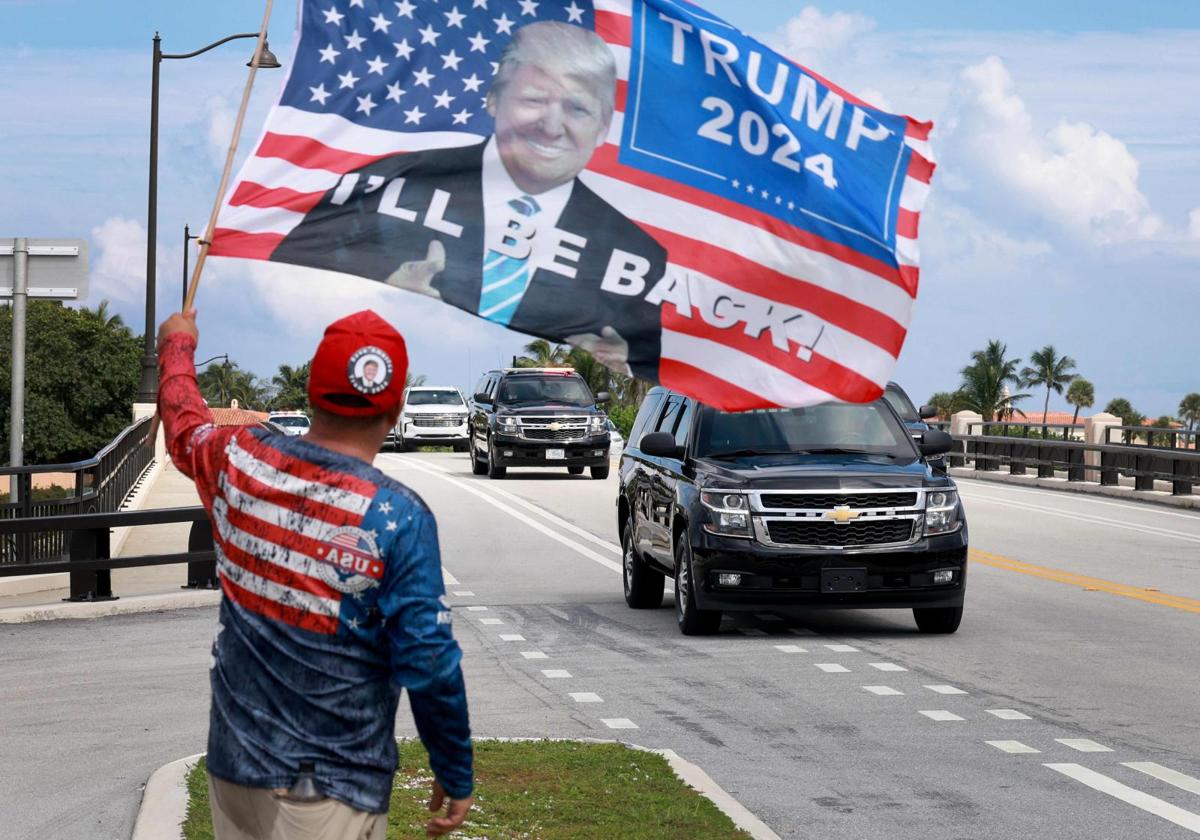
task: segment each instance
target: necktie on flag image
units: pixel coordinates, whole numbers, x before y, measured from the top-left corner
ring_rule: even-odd
[[[364,277],[423,294],[521,332],[582,347],[610,366],[729,410],[877,399],[890,376],[904,341],[918,287],[917,226],[934,168],[926,123],[879,110],[690,3],[662,0],[302,0],[296,50],[282,94],[221,210],[210,255],[275,261]]]

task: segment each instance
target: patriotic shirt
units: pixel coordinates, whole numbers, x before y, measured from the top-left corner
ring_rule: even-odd
[[[407,688],[413,715],[436,777],[452,798],[464,798],[472,791],[472,752],[459,648],[452,635],[433,515],[416,494],[366,463],[304,441],[251,427],[216,427],[198,389],[193,364],[194,338],[175,332],[161,345],[159,406],[173,463],[194,481],[211,522],[223,595],[211,666],[212,701],[207,763],[213,776],[258,789],[291,787],[303,762],[310,762],[323,793],[363,811],[386,813],[397,762],[394,725],[401,688]]]

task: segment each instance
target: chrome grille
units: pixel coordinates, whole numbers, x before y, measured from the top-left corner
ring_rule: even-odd
[[[440,414],[420,414],[416,415],[412,415],[411,420],[414,426],[427,428],[434,427],[455,427],[461,425],[465,422],[465,417],[460,415]]]
[[[778,545],[824,547],[861,547],[910,542],[916,520],[906,517],[905,519],[871,519],[841,524],[825,521],[787,520],[770,520],[766,522],[767,533],[771,542]]]
[[[553,442],[565,442],[581,440],[588,436],[588,417],[530,417],[526,416],[520,419],[520,433],[522,437],[529,440]]]
[[[762,507],[768,509],[829,509],[841,506],[857,509],[884,508],[909,508],[917,506],[917,492],[886,492],[884,493],[798,493],[794,494],[780,493],[764,493],[761,497]]]
[[[554,430],[547,428],[526,428],[522,430],[525,438],[533,440],[558,441],[567,441],[582,438],[585,434],[586,428],[571,427]]]

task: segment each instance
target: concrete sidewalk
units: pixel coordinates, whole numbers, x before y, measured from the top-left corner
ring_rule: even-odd
[[[1155,481],[1155,491],[1134,490],[1132,478],[1121,477],[1119,486],[1104,486],[1095,481],[1068,481],[1066,471],[1057,471],[1055,478],[1038,478],[1036,468],[1031,468],[1027,475],[1012,475],[1006,470],[984,471],[966,467],[951,467],[948,472],[952,478],[970,479],[1093,496],[1112,498],[1137,503],[1160,505],[1189,510],[1200,510],[1200,495],[1172,495],[1170,482]]]
[[[106,603],[113,607],[132,597],[182,594],[188,576],[185,563],[167,566],[153,566],[112,570],[112,591],[120,600]],[[67,575],[42,575],[46,587],[35,591],[27,591],[38,582],[38,578],[21,578],[19,587],[5,588],[5,578],[0,578],[0,615],[12,610],[39,607],[42,617],[51,617],[44,611],[51,607],[85,607],[64,602],[69,594]],[[127,557],[187,551],[190,523],[132,527],[114,556]],[[168,459],[145,491],[136,509],[145,510],[199,505],[200,501],[192,481],[177,470]],[[18,594],[8,594],[18,589],[23,591]],[[65,611],[61,617],[70,617],[70,613]]]

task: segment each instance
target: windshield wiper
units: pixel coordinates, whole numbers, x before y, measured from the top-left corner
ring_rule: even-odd
[[[723,450],[707,453],[705,457],[714,458],[728,458],[749,457],[765,455],[792,454],[791,450],[756,448],[743,448],[745,449],[727,450]]]
[[[872,452],[862,449],[857,449],[833,447],[827,447],[825,448],[816,448],[797,450],[797,454],[848,454],[871,455],[884,455],[888,457],[896,457],[890,453],[878,452]]]

